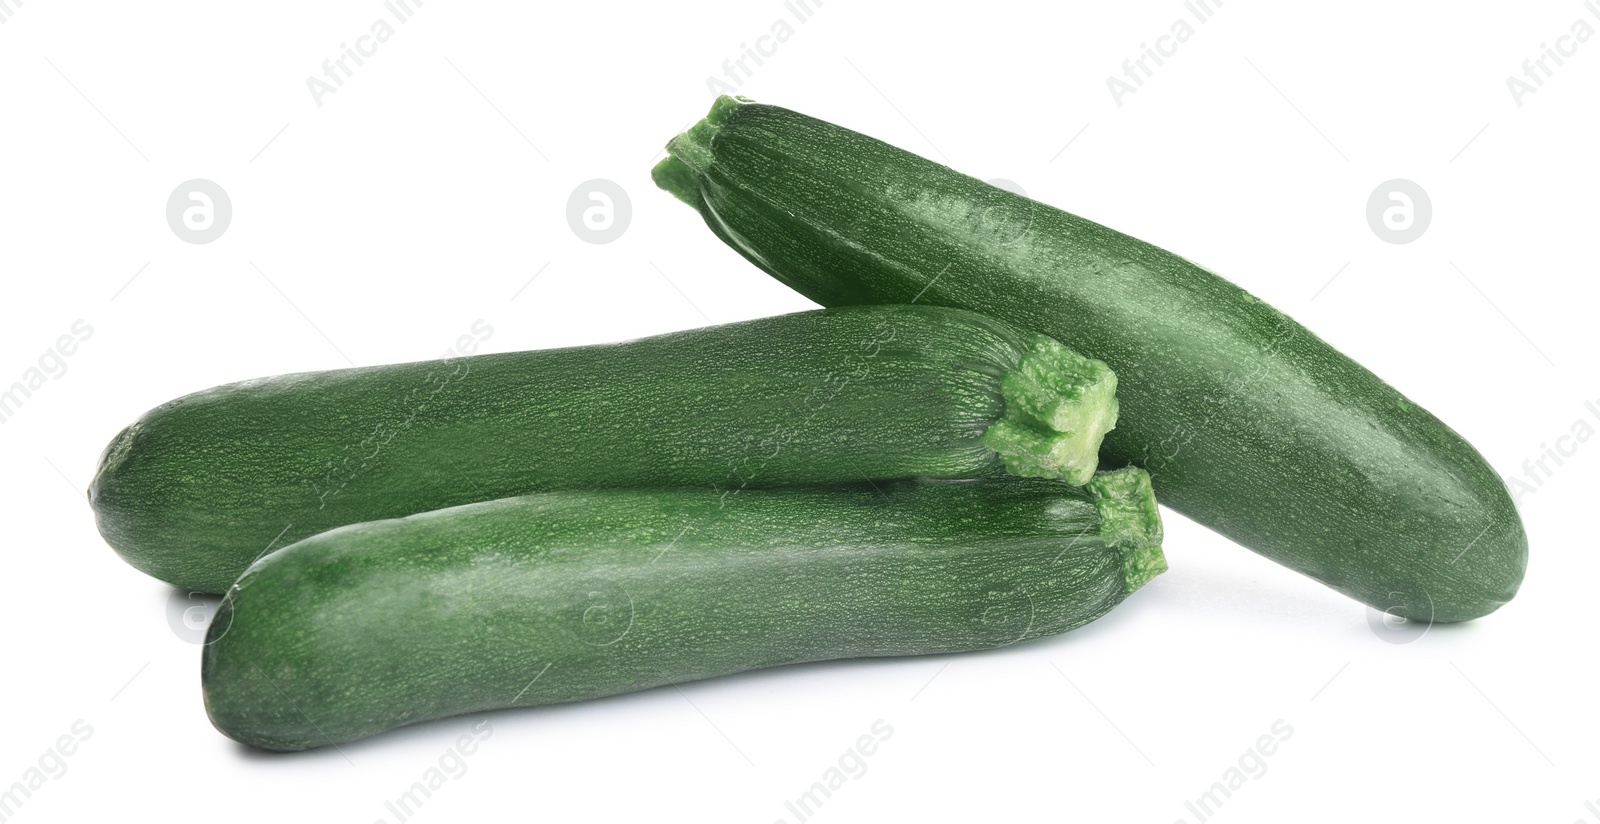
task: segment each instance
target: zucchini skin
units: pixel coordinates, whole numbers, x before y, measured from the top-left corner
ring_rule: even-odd
[[[1100,617],[1164,568],[1159,518],[1145,473],[1131,469],[1099,476],[1086,489],[1046,480],[902,481],[747,491],[731,504],[704,490],[612,490],[543,493],[333,529],[280,550],[255,563],[230,589],[210,627],[201,666],[207,712],[219,731],[250,746],[286,751],[337,744],[429,719],[500,708],[569,702],[789,663],[853,657],[932,654],[1003,646],[1067,631]]]
[[[226,385],[180,398],[150,411],[115,438],[103,457],[88,495],[103,537],[132,565],[177,587],[219,593],[265,552],[333,527],[534,492],[609,487],[696,486],[734,495],[747,486],[922,476],[958,478],[1002,474],[1007,460],[989,446],[996,423],[1020,458],[1048,456],[1059,440],[1078,453],[1084,482],[1094,471],[1101,432],[1041,436],[1038,428],[1009,422],[1030,404],[1048,413],[1051,400],[1073,404],[1049,378],[1082,379],[1109,393],[1115,377],[1100,363],[1080,358],[1041,338],[1021,336],[1006,324],[964,310],[911,306],[818,310],[611,344],[287,375]],[[1096,398],[1097,422],[1116,401]]]
[[[654,173],[658,185],[696,208],[716,235],[778,280],[826,306],[918,301],[979,311],[1051,337],[1117,370],[1122,415],[1102,447],[1108,464],[1132,463],[1150,470],[1161,502],[1255,551],[1373,607],[1414,621],[1466,621],[1492,612],[1515,596],[1528,561],[1526,532],[1504,483],[1476,450],[1445,424],[1292,319],[1226,280],[1174,254],[1064,211],[1021,197],[864,135],[786,109],[724,97],[706,119],[675,139]]]

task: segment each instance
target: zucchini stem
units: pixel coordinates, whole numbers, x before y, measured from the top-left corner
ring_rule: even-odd
[[[705,174],[712,162],[712,140],[729,114],[739,106],[752,101],[748,98],[723,95],[718,97],[707,115],[684,132],[671,139],[666,147],[669,154],[652,169],[652,180],[658,187],[696,209],[700,207],[699,178]]]
[[[1161,546],[1157,545],[1136,547],[1120,547],[1123,574],[1125,587],[1125,591],[1132,593],[1169,568]]]
[[[707,115],[684,132],[671,139],[666,146],[669,154],[677,158],[697,174],[705,174],[712,162],[712,140],[729,114],[744,103],[754,102],[747,98],[723,95],[717,98]]]
[[[660,188],[691,207],[700,209],[699,175],[689,166],[677,157],[670,154],[651,169],[652,181]]]
[[[1126,592],[1133,592],[1167,569],[1168,565],[1161,548],[1163,528],[1149,474],[1144,470],[1131,466],[1123,469],[1097,473],[1085,486],[1091,495],[1101,520],[1100,537],[1109,544],[1119,549]]]
[[[1004,415],[985,432],[981,442],[1001,456],[1008,471],[1017,476],[1060,479],[1079,486],[1089,482],[1098,466],[1098,452],[1103,436],[1115,426],[1118,414],[1115,374],[1101,361],[1081,356],[1051,338],[1033,335],[1018,366],[1002,377],[1001,392],[1005,402]]]

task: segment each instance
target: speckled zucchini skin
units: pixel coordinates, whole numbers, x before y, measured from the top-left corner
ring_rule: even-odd
[[[1415,620],[1460,621],[1488,614],[1514,597],[1528,559],[1526,534],[1504,483],[1478,452],[1445,424],[1292,319],[1226,280],[1174,254],[1077,216],[1008,192],[862,134],[785,109],[724,97],[705,120],[674,140],[654,174],[657,184],[696,208],[714,233],[769,274],[825,306],[918,301],[979,311],[1053,337],[1075,350],[1108,363],[1119,375],[1120,420],[1102,452],[1115,465],[1131,462],[1149,469],[1162,503],[1278,562],[1381,610]]]
[[[1082,483],[1094,472],[1100,438],[1115,419],[1114,376],[1100,363],[1078,357],[1040,336],[1020,336],[1007,325],[963,310],[909,306],[820,310],[670,334],[622,343],[288,375],[221,386],[177,399],[148,412],[109,445],[88,494],[103,536],[132,566],[191,591],[222,592],[250,563],[270,550],[334,527],[538,491],[616,487],[691,486],[731,493],[748,486],[922,476],[956,478],[1003,474],[1005,464],[1024,462],[1017,474],[1050,475]],[[1062,425],[1080,407],[1092,426],[1080,432],[1052,431],[1045,418]]]
[[[748,489],[731,500],[699,490],[555,492],[483,503],[335,529],[284,548],[257,562],[233,585],[211,624],[203,656],[202,683],[208,714],[219,730],[246,744],[272,750],[299,750],[358,739],[406,724],[463,713],[580,700],[789,663],[852,657],[914,655],[997,647],[1064,632],[1101,616],[1166,567],[1159,548],[1161,526],[1146,474],[1132,469],[1099,475],[1085,489],[1046,480],[896,481],[823,488]]]

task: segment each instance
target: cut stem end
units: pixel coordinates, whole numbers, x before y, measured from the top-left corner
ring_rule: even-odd
[[[1009,472],[1018,476],[1056,478],[1079,486],[1089,482],[1098,466],[1098,452],[1105,434],[1115,426],[1118,414],[1115,374],[1104,362],[1081,356],[1049,337],[1034,336],[1017,366],[1001,379],[1001,392],[1005,402],[1005,415],[984,434],[983,443],[1001,456]]]
[[[1163,527],[1148,473],[1136,466],[1117,470],[1097,473],[1087,485],[1101,518],[1101,537],[1120,550],[1126,591],[1132,593],[1168,568],[1162,549]]]
[[[712,141],[720,127],[730,114],[741,105],[751,102],[748,98],[723,95],[717,98],[707,115],[688,129],[670,140],[667,145],[668,152],[696,173],[703,174],[712,163]]]

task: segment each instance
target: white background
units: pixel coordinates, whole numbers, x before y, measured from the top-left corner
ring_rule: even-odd
[[[711,103],[706,80],[783,18],[795,31],[738,91],[853,127],[1152,241],[1208,265],[1293,315],[1459,429],[1508,477],[1570,430],[1600,393],[1594,357],[1598,36],[1517,106],[1505,80],[1590,13],[1577,1],[1506,4],[1498,14],[1455,3],[1227,4],[1119,107],[1105,81],[1186,12],[1180,3],[866,5],[830,0],[802,24],[780,3],[427,4],[319,107],[305,81],[387,11],[378,3],[10,3],[0,27],[0,388],[21,377],[80,318],[94,333],[0,428],[0,501],[4,501],[0,789],[21,778],[81,718],[94,732],[9,820],[58,821],[146,815],[396,822],[386,805],[438,763],[474,718],[443,720],[346,746],[290,756],[255,754],[214,732],[200,705],[199,648],[168,627],[170,588],[127,567],[98,537],[83,493],[104,443],[149,406],[215,384],[268,374],[438,357],[481,318],[494,328],[482,352],[599,342],[808,308],[810,304],[748,266],[647,178],[660,146]],[[1600,442],[1588,442],[1520,500],[1533,548],[1527,581],[1516,601],[1485,620],[1410,636],[1372,627],[1367,609],[1168,513],[1169,572],[1099,623],[1065,636],[988,654],[798,666],[584,704],[490,714],[493,734],[411,819],[798,821],[788,807],[880,718],[894,733],[811,820],[1201,820],[1189,807],[1281,718],[1294,732],[1212,816],[1216,821],[1352,820],[1599,821],[1600,757],[1596,755],[1594,585],[1600,574],[1592,527]],[[215,180],[233,199],[232,226],[208,246],[179,241],[164,219],[168,194],[191,177]],[[1432,196],[1433,223],[1416,243],[1386,244],[1366,224],[1367,196],[1389,178],[1413,179]],[[590,178],[615,180],[631,197],[632,224],[617,242],[591,245],[567,226],[567,197]]]

